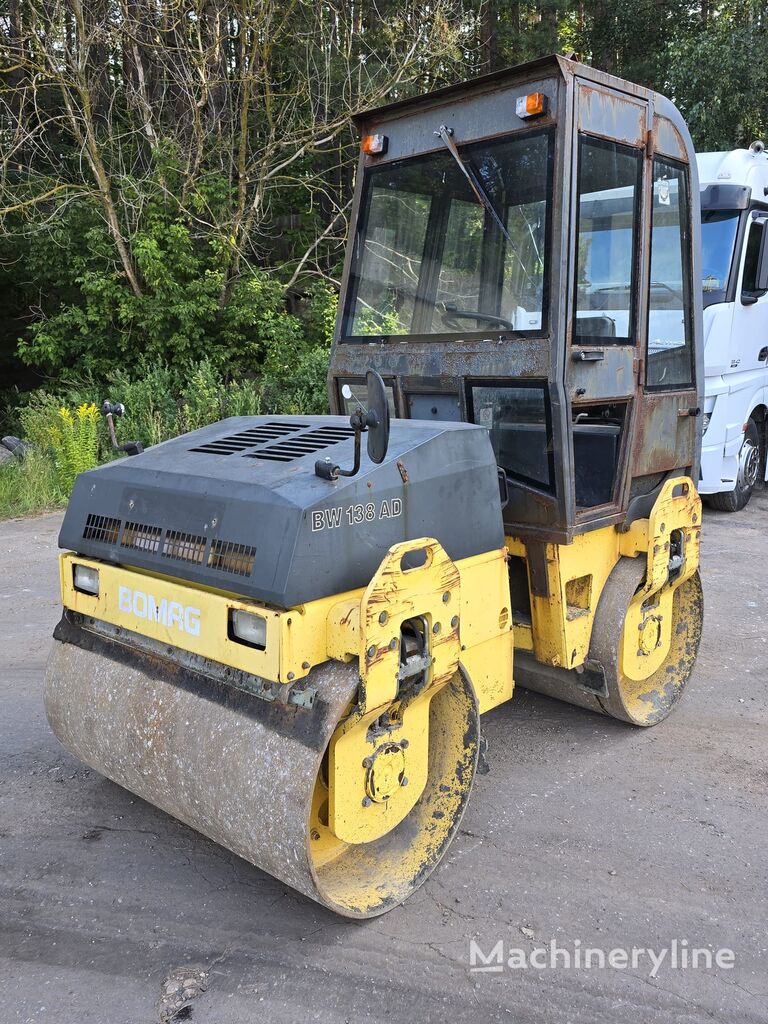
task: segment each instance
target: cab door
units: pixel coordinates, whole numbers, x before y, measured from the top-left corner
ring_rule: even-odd
[[[623,518],[631,501],[653,492],[669,471],[696,465],[699,407],[696,388],[692,278],[693,242],[690,175],[685,142],[672,123],[652,110],[651,102],[611,90],[579,83],[576,100],[575,207],[573,214],[573,295],[565,380],[571,404],[574,514],[576,525],[597,525]]]
[[[619,512],[625,489],[628,445],[637,386],[645,305],[643,301],[645,234],[643,227],[643,192],[648,101],[577,79],[575,100],[574,199],[572,214],[572,295],[565,366],[566,388],[569,395],[573,474],[572,498],[575,523],[607,518]]]

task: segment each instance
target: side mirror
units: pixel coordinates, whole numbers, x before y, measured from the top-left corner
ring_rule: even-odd
[[[762,238],[756,276],[756,291],[760,293],[764,293],[768,291],[768,229],[765,227],[768,222],[764,222],[762,232]]]
[[[341,476],[350,477],[355,475],[360,471],[362,433],[368,432],[367,449],[369,458],[376,464],[383,463],[388,449],[390,429],[390,416],[385,385],[380,375],[371,369],[366,373],[367,395],[367,410],[358,401],[358,408],[352,412],[349,421],[354,431],[354,461],[351,469],[345,470],[329,461],[318,460],[315,464],[315,472],[317,476],[334,482]],[[343,385],[342,396],[347,400],[355,398],[349,385]]]
[[[753,211],[747,236],[746,263],[742,282],[741,299],[742,305],[753,305],[768,291],[768,227],[768,220],[757,211]],[[759,246],[758,252],[754,253],[753,239]]]
[[[382,378],[376,371],[368,370],[366,376],[368,410],[366,420],[368,429],[367,450],[369,458],[376,464],[380,464],[384,461],[388,448],[390,429],[390,414],[385,385]]]
[[[101,411],[107,422],[109,430],[111,443],[113,450],[122,452],[130,456],[143,453],[143,445],[138,441],[127,442],[123,444],[119,444],[117,439],[114,419],[122,417],[125,412],[125,406],[121,403],[113,403],[107,400],[103,403]]]

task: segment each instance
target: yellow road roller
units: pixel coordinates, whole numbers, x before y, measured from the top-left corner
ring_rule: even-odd
[[[699,456],[702,365],[697,179],[692,142],[676,107],[657,94],[556,56],[364,114],[359,172],[328,383],[332,415],[231,418],[146,450],[123,444],[125,457],[78,477],[60,534],[62,615],[45,680],[45,703],[52,729],[67,749],[101,773],[339,914],[358,919],[381,914],[403,901],[433,870],[459,826],[477,768],[481,717],[512,697],[514,682],[638,726],[653,726],[670,713],[692,672],[701,632]]]

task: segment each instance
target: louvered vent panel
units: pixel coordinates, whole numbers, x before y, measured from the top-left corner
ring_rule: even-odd
[[[227,455],[239,453],[306,429],[309,424],[269,422],[237,433],[213,440],[190,450],[194,452],[221,455]]]
[[[291,462],[306,455],[320,451],[337,444],[354,435],[354,430],[350,427],[322,427],[281,441],[277,443],[246,453],[245,457],[286,463]]]
[[[208,566],[219,571],[245,576],[251,576],[256,552],[256,547],[216,539],[212,541],[208,559]]]
[[[92,514],[88,514],[82,537],[85,539],[107,544],[115,544],[118,538],[120,526],[120,519]]]
[[[122,547],[138,550],[148,553],[155,553],[159,550],[162,533],[162,528],[158,526],[127,522],[124,528],[121,543]]]
[[[199,564],[203,562],[206,542],[204,537],[178,531],[168,530],[165,537],[162,552],[163,557]]]

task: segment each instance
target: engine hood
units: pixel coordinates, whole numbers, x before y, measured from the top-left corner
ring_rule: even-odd
[[[347,469],[353,463],[353,435],[346,416],[292,417],[233,417],[78,476],[58,539],[61,547],[108,561],[173,576],[284,608],[366,585],[392,544],[425,536],[436,537],[454,560],[503,546],[504,536],[496,464],[486,429],[471,424],[392,420],[388,458],[377,466],[364,455],[358,476],[329,482],[315,475],[315,461],[327,458]]]

